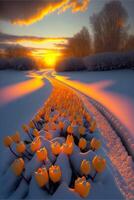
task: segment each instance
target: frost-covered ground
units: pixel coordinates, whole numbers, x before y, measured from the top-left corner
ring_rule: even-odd
[[[60,80],[64,82],[77,89],[83,93],[91,97],[99,102],[107,108],[120,120],[123,125],[125,125],[132,135],[134,138],[134,125],[133,121],[134,117],[134,88],[133,90],[134,84],[134,70],[117,70],[113,71],[90,72],[85,71],[83,72],[72,72],[56,73],[56,79]]]
[[[35,71],[27,72],[5,71],[0,71],[0,114],[1,112],[0,123],[1,132],[0,139],[0,148],[2,151],[2,140],[3,136],[9,135],[13,134],[16,130],[21,130],[21,125],[29,122],[37,111],[43,104],[50,94],[53,82],[51,79],[51,72],[42,71],[34,72]],[[63,73],[59,75],[56,75],[56,78],[72,86],[87,95],[94,98],[113,112],[129,130],[132,134],[133,125],[130,117],[134,116],[134,92],[130,90],[130,85],[134,83],[133,79],[134,71],[116,71],[114,72],[83,72]],[[93,135],[102,141],[102,148],[96,152],[97,155],[101,155],[107,160],[107,167],[104,173],[94,182],[91,181],[91,191],[88,198],[95,199],[123,199],[122,194],[132,199],[133,195],[133,178],[130,180],[129,176],[133,175],[132,167],[131,169],[130,166],[132,162],[126,153],[119,139],[113,134],[117,134],[106,128],[109,126],[100,115],[89,106],[89,111],[96,114],[95,118],[103,122],[100,124],[101,132],[104,128],[104,135],[99,133],[99,129]],[[48,195],[44,190],[40,189],[35,181],[31,170],[36,170],[40,165],[35,156],[26,164],[26,175],[29,174],[32,179],[28,186],[23,179],[13,190],[13,185],[15,185],[17,179],[11,172],[8,164],[7,167],[7,171],[3,176],[0,182],[7,182],[4,187],[0,186],[2,192],[0,198],[5,196],[14,199],[25,197],[25,198],[34,199],[46,198],[51,199],[80,199],[79,195],[75,193],[69,186],[69,180],[71,180],[69,159],[71,161],[74,167],[78,172],[80,163],[83,158],[91,161],[91,151],[82,154],[77,146],[75,146],[73,153],[70,158],[61,153],[57,158],[56,162],[60,165],[63,171],[63,180],[53,196]],[[10,156],[10,152],[6,151],[5,156],[2,155],[3,161],[13,161],[14,157]],[[116,140],[117,145],[114,152],[112,151],[112,147]],[[58,138],[58,142],[62,140],[62,138]],[[106,141],[107,137],[109,139],[108,144]],[[46,74],[48,80],[44,78]],[[124,163],[125,169],[121,164]],[[50,151],[48,147],[48,151],[50,155]],[[129,183],[126,182],[127,177]],[[119,160],[122,154],[121,161]],[[113,158],[113,163],[110,162]],[[107,143],[109,146],[107,150]],[[126,161],[122,162],[124,158]],[[119,166],[120,171],[117,170]],[[122,183],[121,187],[118,186]],[[126,80],[126,76],[129,83]],[[118,107],[119,111],[116,111]],[[86,106],[86,102],[84,99],[85,104]],[[116,156],[116,151],[118,155]]]
[[[33,116],[37,111],[43,104],[46,99],[47,99],[51,92],[51,86],[49,82],[43,77],[38,77],[38,74],[35,74],[33,70],[33,72],[13,71],[5,70],[4,71],[0,71],[0,131],[0,155],[1,155],[3,147],[2,140],[3,142],[3,137],[6,135],[10,135],[14,133],[18,130],[18,131],[22,132],[21,128],[22,124],[27,123]]]

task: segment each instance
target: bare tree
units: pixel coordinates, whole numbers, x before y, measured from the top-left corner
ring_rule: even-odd
[[[67,55],[72,56],[81,57],[88,56],[91,52],[91,39],[88,29],[85,27],[83,27],[81,31],[76,34],[70,39],[69,38],[68,44],[66,50]]]
[[[126,44],[124,48],[124,50],[130,51],[134,51],[134,35],[129,35],[127,41],[126,39]]]
[[[94,49],[96,53],[99,52],[118,51],[121,47],[121,43],[126,35],[127,34],[125,34],[128,28],[128,26],[126,26],[128,17],[127,13],[121,2],[117,0],[114,0],[106,4],[100,12],[90,17],[91,24],[93,29],[94,37]]]

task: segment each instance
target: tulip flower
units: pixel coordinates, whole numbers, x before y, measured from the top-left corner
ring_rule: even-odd
[[[52,134],[50,132],[46,132],[45,137],[47,140],[51,140],[52,138]]]
[[[60,121],[59,124],[58,124],[60,129],[63,130],[64,126],[64,122]]]
[[[33,121],[31,120],[29,123],[29,127],[31,128],[35,128],[35,125]]]
[[[12,140],[16,143],[20,142],[21,139],[20,136],[19,132],[16,132],[15,134],[11,136]]]
[[[98,140],[95,138],[93,138],[90,143],[91,148],[94,152],[94,150],[98,150],[101,146],[101,144],[100,140]]]
[[[21,158],[19,158],[15,160],[14,161],[11,166],[12,171],[13,171],[16,176],[22,176],[22,177],[28,184],[29,182],[25,177],[23,174],[23,172],[25,168],[25,164],[23,159]]]
[[[22,124],[22,129],[23,129],[25,133],[27,133],[30,139],[33,140],[30,134],[29,135],[29,130],[28,126],[24,124],[23,126]]]
[[[16,145],[16,152],[20,154],[22,154],[29,160],[31,159],[24,153],[25,151],[30,155],[31,155],[26,149],[26,147],[23,141],[22,141]]]
[[[57,130],[57,126],[54,122],[52,123],[51,124],[51,129],[53,130]]]
[[[97,172],[101,173],[102,172],[103,172],[106,167],[106,160],[100,156],[95,156],[92,162],[93,166]]]
[[[88,175],[89,175],[91,169],[90,162],[87,160],[83,160],[80,167],[82,174],[87,176]]]
[[[96,177],[97,173],[101,173],[105,170],[106,166],[106,160],[100,156],[95,156],[92,161],[92,164],[94,168],[96,171],[93,177],[92,176],[93,181],[95,177]]]
[[[44,130],[47,131],[48,131],[50,127],[49,124],[50,123],[46,123],[44,127]]]
[[[75,190],[81,197],[86,198],[88,195],[90,191],[91,186],[89,182],[87,182],[85,177],[81,177],[83,178],[77,178],[79,179],[75,180],[75,184],[74,188]]]
[[[17,158],[19,156],[12,150],[11,146],[13,142],[14,142],[10,136],[6,136],[3,141],[4,145],[5,146],[9,148],[11,152],[12,154],[13,152],[13,156],[14,154]]]
[[[39,122],[41,118],[39,118],[41,117],[37,114],[34,119],[36,121],[34,122]]]
[[[77,124],[76,120],[73,120],[71,124],[71,126],[76,126]]]
[[[13,142],[14,142],[10,136],[6,136],[3,141],[4,145],[4,146],[9,147],[10,147]]]
[[[39,168],[35,173],[35,179],[37,183],[39,186],[39,187],[43,187],[47,184],[49,179],[47,170],[44,166],[44,168]]]
[[[67,131],[68,134],[73,134],[73,127],[72,126],[68,126]]]
[[[87,142],[85,138],[81,137],[79,141],[78,145],[81,150],[84,150],[86,148],[87,144]]]
[[[87,112],[86,116],[85,116],[87,121],[90,122],[91,121],[91,117]]]
[[[61,171],[60,166],[54,165],[52,165],[49,169],[49,174],[50,178],[52,181],[52,182],[56,183],[60,181],[61,177]]]
[[[37,157],[39,161],[43,161],[47,159],[47,151],[45,147],[42,148],[36,152]]]
[[[92,134],[95,130],[97,125],[96,126],[96,121],[94,119],[91,123],[90,128],[89,129]]]
[[[16,149],[17,153],[21,154],[25,152],[26,148],[26,147],[23,141],[22,141],[16,145]]]
[[[66,141],[67,144],[74,143],[74,137],[72,135],[68,135]]]
[[[84,135],[84,134],[86,130],[84,126],[80,126],[78,130],[78,131],[80,135]]]
[[[73,151],[73,143],[67,144],[69,143],[63,143],[62,148],[61,146],[61,151],[66,154],[69,155],[71,155]]]
[[[38,130],[36,129],[34,129],[33,132],[34,137],[36,137],[40,136],[40,134]]]
[[[59,155],[60,151],[61,151],[61,147],[60,143],[56,142],[55,142],[51,144],[52,153],[55,155]]]
[[[32,152],[35,152],[40,149],[41,145],[41,141],[39,137],[38,137],[31,143],[30,147]]]
[[[29,129],[27,125],[23,124],[22,127],[22,128],[24,131],[24,132],[28,133],[29,131]]]
[[[24,160],[21,158],[19,158],[15,160],[14,161],[11,166],[12,170],[16,176],[20,176],[22,173],[24,169]]]

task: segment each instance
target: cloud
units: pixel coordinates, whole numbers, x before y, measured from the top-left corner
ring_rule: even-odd
[[[43,48],[44,44],[48,45],[49,44],[51,46],[56,46],[56,44],[63,44],[67,43],[67,42],[69,38],[67,37],[44,37],[32,36],[28,36],[22,35],[22,36],[6,34],[7,33],[0,32],[0,43],[4,43],[5,45],[12,44],[21,44],[21,45],[34,47],[34,46],[38,47],[37,46],[41,47],[42,46]]]
[[[46,16],[56,11],[59,13],[65,12],[67,9],[71,9],[73,13],[76,12],[81,12],[86,10],[89,4],[89,1],[91,0],[0,0],[0,20],[5,20],[11,22],[15,24],[24,25],[28,25],[40,20]]]
[[[0,50],[4,51],[5,50],[8,48],[15,48],[24,47],[28,49],[30,51],[39,51],[37,52],[46,51],[51,50],[55,51],[62,50],[64,47],[61,45],[68,43],[66,42],[70,39],[66,37],[46,37],[28,36],[23,35],[25,36],[12,35],[1,32],[0,33]],[[58,45],[59,43],[59,47]]]

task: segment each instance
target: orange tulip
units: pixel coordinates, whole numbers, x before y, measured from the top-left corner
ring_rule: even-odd
[[[53,130],[57,130],[57,126],[54,122],[52,123],[51,124],[51,129]]]
[[[64,143],[61,148],[62,152],[68,155],[71,155],[73,151],[73,145],[74,147],[73,143],[67,144],[69,143]]]
[[[51,140],[52,138],[52,134],[50,132],[46,132],[45,137],[47,140]]]
[[[47,159],[47,151],[45,147],[42,148],[36,152],[37,157],[39,161],[43,161]]]
[[[36,137],[40,136],[40,134],[38,130],[36,129],[33,130],[33,135]]]
[[[86,119],[89,123],[91,121],[91,117],[87,112],[86,117]]]
[[[51,144],[52,153],[55,155],[59,155],[60,151],[61,151],[61,147],[60,143],[56,142]]]
[[[35,128],[34,122],[31,120],[29,123],[29,127],[31,128]]]
[[[76,126],[77,124],[76,120],[73,120],[71,124],[71,126]]]
[[[60,124],[58,124],[60,129],[63,129],[64,128],[64,124],[61,120],[59,123]]]
[[[84,134],[86,130],[87,129],[83,126],[80,126],[78,130],[78,131],[80,135],[84,135]]]
[[[93,151],[94,150],[98,150],[101,146],[101,142],[95,138],[93,138],[90,143],[90,145]]]
[[[77,178],[79,179],[75,180],[75,187],[74,188],[75,190],[81,197],[86,198],[88,195],[90,191],[91,186],[89,182],[87,182],[85,177],[81,177],[83,178]]]
[[[40,116],[37,114],[34,119],[36,122],[40,121]]]
[[[21,158],[19,158],[15,160],[14,161],[11,166],[11,167],[13,171],[16,176],[20,176],[22,173],[24,169],[24,160]]]
[[[51,180],[55,183],[60,181],[61,177],[61,171],[60,166],[54,165],[56,166],[52,165],[49,169],[49,175]]]
[[[73,127],[72,126],[68,126],[67,131],[67,133],[72,134],[73,134]]]
[[[21,139],[20,136],[19,132],[16,132],[15,134],[11,136],[12,140],[16,143],[20,142]]]
[[[106,160],[100,156],[95,156],[92,161],[92,164],[95,170],[99,173],[103,172],[105,170],[106,166]]]
[[[22,128],[24,132],[28,133],[29,131],[29,130],[28,126],[24,124],[23,126],[22,124]]]
[[[90,162],[87,160],[83,160],[80,167],[81,171],[83,175],[89,175],[91,169]]]
[[[30,147],[32,152],[35,152],[40,149],[41,145],[41,141],[40,138],[37,137],[31,144]]]
[[[81,150],[84,150],[86,148],[87,144],[87,143],[86,139],[82,138],[80,138],[78,145]]]
[[[66,141],[67,144],[74,143],[74,137],[72,135],[68,135]]]
[[[39,168],[35,173],[35,177],[36,181],[39,186],[39,187],[43,187],[47,184],[49,179],[47,169],[45,168]]]
[[[95,130],[97,126],[96,123],[96,122],[94,119],[91,123],[91,124],[89,129],[92,134]]]
[[[22,141],[16,145],[16,149],[17,153],[21,154],[25,152],[26,148],[26,147],[23,141]]]
[[[13,142],[12,138],[10,136],[6,136],[3,141],[4,146],[9,147],[10,147]]]

